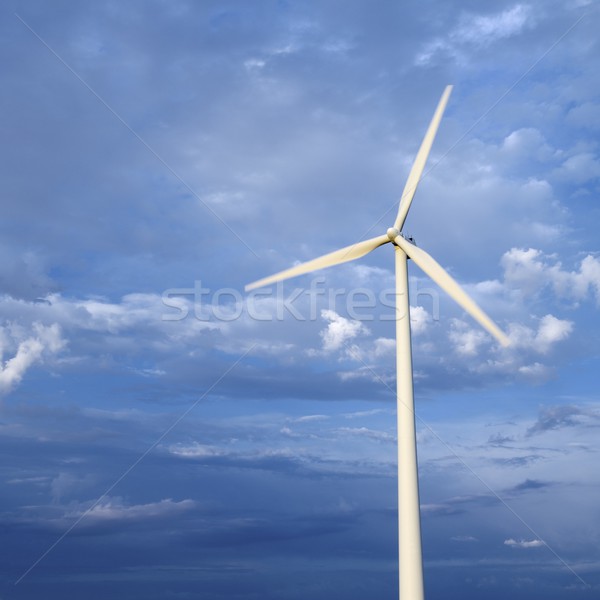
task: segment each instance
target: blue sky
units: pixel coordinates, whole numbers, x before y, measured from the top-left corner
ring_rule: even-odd
[[[404,230],[437,258],[508,334],[513,345],[503,350],[412,264],[410,272],[426,597],[584,599],[597,597],[600,589],[600,482],[597,465],[599,426],[600,187],[600,86],[597,6],[584,0],[521,2],[230,2],[152,1],[148,2],[7,2],[1,10],[2,131],[0,249],[0,440],[3,456],[0,514],[5,552],[0,579],[1,598],[199,598],[206,599],[394,598],[397,593],[394,367],[392,310],[393,256],[388,245],[359,260],[249,296],[243,293],[245,283],[387,230],[418,146],[445,85],[455,87]]]

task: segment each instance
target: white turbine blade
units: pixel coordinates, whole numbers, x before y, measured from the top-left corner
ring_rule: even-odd
[[[390,241],[388,235],[383,235],[349,246],[301,264],[268,277],[258,280],[244,287],[248,291],[306,273],[357,259],[367,254],[376,248]]]
[[[412,168],[410,172],[401,197],[398,214],[394,224],[394,228],[401,231],[414,196],[423,171],[438,128],[452,89],[453,85],[447,85],[442,95],[428,129],[416,157]]]
[[[504,346],[509,345],[509,339],[493,322],[465,292],[459,285],[428,253],[409,242],[401,236],[397,236],[394,241],[413,261],[445,291],[467,312],[477,321]]]

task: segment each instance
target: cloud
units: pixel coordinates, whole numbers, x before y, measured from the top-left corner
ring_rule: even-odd
[[[331,310],[323,310],[322,315],[332,319],[326,330],[320,333],[323,340],[324,352],[344,347],[344,358],[359,363],[358,367],[349,371],[338,372],[338,376],[345,381],[356,379],[367,379],[373,381],[391,381],[395,375],[391,376],[387,371],[392,364],[396,351],[396,338],[382,337],[371,338],[371,330],[358,321],[353,321],[341,317]],[[427,333],[432,319],[426,309],[420,306],[411,306],[411,332],[414,337],[421,336]],[[370,321],[377,327],[388,331],[392,328],[394,323],[389,314],[384,314],[381,318],[377,316]],[[348,343],[359,335],[363,336],[360,342]],[[316,354],[313,350],[310,355]]]
[[[180,309],[188,316],[176,323],[164,318],[171,310],[158,294],[134,293],[115,301],[99,298],[69,298],[56,294],[49,295],[46,302],[36,303],[5,297],[0,300],[0,306],[8,317],[26,323],[31,320],[53,323],[68,333],[71,365],[78,360],[88,361],[102,347],[104,360],[122,365],[121,357],[127,354],[129,372],[144,379],[161,377],[163,387],[171,383],[175,371],[182,377],[198,377],[198,371],[191,368],[197,357],[216,348],[228,354],[238,353],[241,348],[252,348],[253,357],[266,356],[271,361],[281,360],[288,368],[286,381],[302,375],[299,361],[306,365],[306,356],[322,361],[323,357],[340,358],[360,363],[357,368],[339,373],[330,370],[330,379],[348,381],[353,379],[394,382],[393,363],[395,340],[385,335],[392,324],[383,308],[383,315],[370,315],[374,336],[361,320],[352,320],[329,308],[319,311],[327,326],[319,332],[317,321],[278,320],[274,314],[269,314],[270,322],[252,320],[247,310],[235,319],[223,321],[210,316],[212,304],[204,302],[197,316],[193,298],[170,298],[181,302]],[[436,324],[427,310],[420,305],[411,308],[415,357],[425,365],[416,376],[429,381],[440,369],[451,370],[460,362],[472,374],[484,374],[516,372],[531,380],[542,381],[552,373],[552,367],[541,362],[535,355],[548,355],[557,344],[569,338],[574,330],[573,322],[548,314],[540,318],[533,327],[519,324],[511,326],[512,349],[501,353],[493,344],[488,335],[474,324],[454,318]],[[485,281],[470,287],[470,292],[486,299],[499,295],[509,299],[511,292],[498,281]],[[449,343],[451,351],[438,361],[430,349]],[[304,350],[319,334],[323,346],[319,350]],[[583,260],[582,273],[589,279],[594,270]],[[179,353],[177,364],[168,358],[175,349]],[[449,339],[439,344],[445,332]],[[305,305],[297,304],[297,309],[304,311]]]
[[[347,342],[353,339],[362,333],[366,333],[369,331],[361,322],[347,319],[341,316],[332,310],[327,309],[321,311],[321,317],[329,321],[325,330],[320,333],[323,344],[323,350],[328,353],[338,350],[347,344]]]
[[[503,255],[501,262],[504,269],[504,280],[510,285],[527,293],[533,293],[540,289],[546,282],[545,280],[548,269],[540,258],[544,255],[540,250],[532,249],[523,249],[513,248]]]
[[[513,159],[519,160],[535,158],[542,161],[550,159],[554,154],[554,150],[550,147],[542,133],[536,128],[527,127],[516,130],[505,137],[500,148],[501,153],[509,156]],[[545,187],[549,187],[548,182],[540,182],[533,179],[533,184],[540,184]]]
[[[58,353],[67,343],[61,336],[61,329],[57,323],[47,326],[37,323],[33,323],[31,330],[27,332],[21,327],[11,325],[0,328],[0,394],[7,393],[19,384],[25,374],[34,364],[42,362],[44,358]],[[4,361],[5,351],[9,351],[16,346],[14,357]]]
[[[375,357],[395,356],[396,348],[396,342],[395,338],[389,338],[379,337],[374,342],[374,353]]]
[[[528,5],[516,4],[515,6],[494,14],[482,15],[465,13],[461,17],[457,26],[445,37],[438,38],[426,45],[423,51],[418,54],[415,62],[417,66],[426,66],[433,62],[437,55],[448,55],[460,62],[464,62],[464,54],[474,49],[488,47],[496,42],[519,34],[527,27],[533,26],[531,9]]]
[[[196,442],[189,444],[177,444],[173,445],[169,448],[169,452],[177,456],[188,458],[201,458],[226,456],[227,452],[221,449]]]
[[[497,433],[492,435],[488,438],[487,442],[490,446],[501,447],[505,447],[506,445],[515,441],[513,437],[500,434],[501,433]]]
[[[367,410],[362,411],[358,411],[344,414],[343,417],[347,419],[360,419],[371,416],[376,415],[387,412],[385,409],[379,408]]]
[[[178,501],[168,498],[156,502],[142,503],[129,503],[124,498],[105,496],[96,504],[90,501],[86,502],[74,500],[61,506],[55,502],[51,505],[29,505],[23,508],[22,515],[15,516],[7,521],[20,527],[30,527],[55,530],[63,532],[77,522],[73,535],[83,535],[113,532],[120,532],[125,528],[139,529],[149,527],[160,527],[166,523],[171,527],[176,519],[183,518],[197,509],[199,504],[190,498]]]
[[[553,484],[537,480],[531,479],[526,479],[526,480],[512,487],[509,491],[516,492],[525,492],[531,490],[537,490],[547,488]]]
[[[600,161],[593,153],[587,152],[583,152],[567,158],[563,163],[555,172],[556,176],[562,180],[577,184],[584,184],[600,177]]]
[[[181,309],[188,312],[188,316],[180,323],[169,319],[173,310],[164,303],[161,295],[150,293],[130,293],[114,301],[104,298],[87,298],[65,297],[59,294],[50,294],[41,302],[33,302],[5,296],[0,298],[0,308],[13,325],[4,328],[4,334],[0,333],[0,348],[11,349],[6,340],[11,339],[11,331],[19,333],[16,339],[25,337],[22,332],[31,327],[33,331],[21,350],[22,358],[55,354],[64,347],[63,333],[68,337],[70,356],[66,359],[72,362],[93,356],[100,352],[105,358],[125,352],[132,356],[150,352],[154,353],[155,358],[171,349],[192,343],[204,334],[227,328],[228,322],[222,322],[213,317],[205,318],[194,314],[193,302],[182,298]],[[165,370],[145,363],[142,367],[129,365],[131,371],[147,378],[165,375]]]
[[[231,447],[231,442],[221,447],[194,442],[173,444],[167,448],[168,453],[181,458],[194,460],[202,463],[219,465],[220,467],[245,468],[256,470],[290,471],[297,472],[301,469],[305,470],[306,461],[310,462],[310,457],[303,453],[296,452],[286,447],[272,447],[248,451]],[[299,438],[306,439],[305,435],[294,433],[291,428],[284,426],[277,432],[284,438]]]
[[[449,338],[455,349],[458,353],[464,356],[473,356],[477,355],[481,346],[489,342],[489,335],[480,328],[474,329],[460,319],[452,319],[451,324],[451,329],[449,333]]]
[[[412,335],[417,335],[421,334],[425,332],[431,320],[431,318],[429,314],[425,308],[417,305],[418,306],[411,306],[410,309],[411,331]]]
[[[545,544],[542,540],[536,539],[528,541],[524,540],[517,541],[511,538],[504,541],[504,545],[515,548],[535,548],[545,546]]]
[[[317,414],[310,415],[306,415],[292,419],[296,423],[313,422],[327,420],[331,417],[329,415]]]
[[[153,503],[133,505],[128,505],[119,497],[105,499],[91,509],[80,508],[68,511],[65,516],[69,518],[79,518],[85,515],[81,525],[85,527],[99,523],[116,522],[135,522],[158,519],[166,519],[190,511],[197,507],[197,503],[191,499],[187,499],[177,502],[169,498]]]
[[[573,330],[573,322],[559,319],[549,314],[541,318],[537,333],[533,342],[533,346],[536,351],[541,353],[546,354],[554,344],[567,338]]]
[[[538,319],[537,327],[531,327],[518,323],[509,323],[508,332],[510,343],[508,348],[495,350],[491,347],[492,341],[488,335],[470,323],[457,319],[452,320],[448,338],[454,351],[460,357],[469,358],[469,363],[463,362],[464,368],[473,373],[482,374],[504,373],[513,375],[517,373],[534,382],[542,382],[552,374],[552,368],[538,361],[537,356],[549,355],[556,345],[570,337],[574,327],[573,321],[559,319],[549,314]]]
[[[541,251],[533,248],[525,249],[513,248],[503,255],[501,262],[504,269],[504,280],[507,285],[522,292],[526,295],[533,295],[540,292],[546,287],[550,287],[559,298],[566,298],[578,301],[586,299],[592,293],[595,297],[597,302],[600,306],[600,260],[589,253],[581,262],[576,271],[568,271],[563,269],[561,263],[557,261],[553,255],[546,255]]]
[[[468,507],[474,508],[477,507],[487,507],[497,505],[500,501],[497,496],[489,494],[473,494],[469,495],[459,496],[452,497],[440,502],[432,503],[427,503],[421,504],[421,511],[423,515],[442,516],[449,516],[464,513]]]
[[[352,428],[346,427],[342,427],[337,430],[340,434],[351,436],[363,437],[382,442],[395,442],[396,436],[387,432],[375,430],[365,427]]]
[[[600,427],[600,410],[592,406],[560,405],[558,406],[546,407],[541,410],[537,420],[527,431],[525,435],[530,436],[554,430],[562,429],[568,427]]]
[[[566,116],[567,121],[571,124],[578,126],[587,130],[592,129],[600,129],[600,104],[595,102],[587,101],[570,108]]]
[[[509,334],[509,338],[514,348],[529,349],[539,354],[547,354],[555,344],[568,338],[573,330],[573,322],[559,319],[550,314],[539,319],[537,331],[527,326],[516,324],[511,324]]]
[[[519,33],[524,29],[531,16],[531,8],[526,5],[518,4],[514,6],[496,14],[488,15],[467,15],[462,19],[462,23],[453,35],[459,41],[485,46]]]

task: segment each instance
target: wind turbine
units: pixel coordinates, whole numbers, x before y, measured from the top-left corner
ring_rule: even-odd
[[[509,344],[508,338],[477,305],[448,273],[426,252],[401,233],[452,88],[449,84],[442,95],[408,177],[400,200],[398,213],[394,225],[387,230],[386,234],[354,244],[249,284],[244,288],[248,291],[303,274],[360,258],[382,245],[392,242],[395,252],[396,298],[396,332],[398,471],[399,580],[399,600],[424,600],[423,578],[414,404],[407,261],[411,259],[464,309],[504,346]]]

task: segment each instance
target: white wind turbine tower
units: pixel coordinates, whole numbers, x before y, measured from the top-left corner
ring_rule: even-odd
[[[246,286],[247,291],[320,269],[360,258],[382,245],[392,242],[395,252],[396,296],[396,330],[398,473],[399,578],[399,600],[423,600],[423,583],[420,519],[416,444],[408,284],[407,259],[411,259],[477,321],[503,345],[508,345],[508,338],[475,303],[449,274],[426,252],[407,239],[401,232],[451,91],[453,86],[446,86],[410,172],[400,201],[398,213],[393,226],[383,235],[357,243],[262,279]]]

